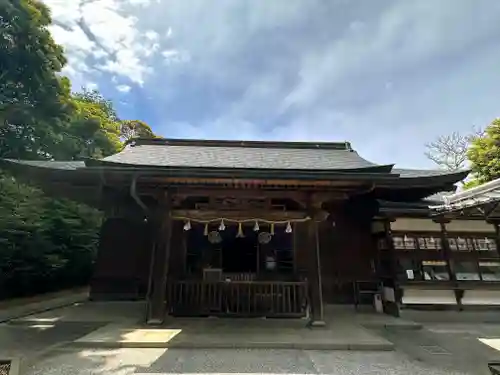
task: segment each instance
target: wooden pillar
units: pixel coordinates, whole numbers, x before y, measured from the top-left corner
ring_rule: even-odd
[[[442,218],[434,221],[439,223],[441,229],[440,234],[442,246],[442,250],[447,264],[447,268],[450,276],[450,279],[456,287],[456,277],[455,266],[453,262],[452,250],[450,248],[448,238],[448,233],[446,227],[446,223],[448,223],[452,220],[446,218]],[[463,296],[463,291],[456,288],[455,287],[454,291],[457,304],[458,308],[462,309],[461,301]]]
[[[499,222],[497,221],[493,221],[490,223],[494,226],[495,230],[495,236],[497,252],[499,253],[500,256],[500,235]]]
[[[396,317],[400,317],[399,296],[400,294],[398,289],[397,278],[397,254],[394,245],[392,234],[391,225],[391,221],[395,220],[391,218],[387,218],[384,221],[384,226],[385,238],[387,246],[387,250],[389,253],[390,268],[391,280],[384,281],[384,288],[392,289],[392,293],[394,297],[394,301],[383,299],[384,303],[384,310],[386,314],[392,315]]]
[[[314,327],[318,327],[325,326],[323,306],[321,268],[321,264],[319,243],[318,230],[319,222],[323,221],[328,215],[326,212],[321,210],[321,202],[317,201],[312,198],[309,210],[311,219],[307,223],[307,231],[308,271],[307,271],[310,294],[310,300],[311,314],[309,324]]]
[[[442,245],[442,250],[446,260],[449,274],[452,281],[456,281],[455,267],[452,261],[452,252],[449,245],[448,238],[448,233],[446,227],[446,223],[450,223],[450,220],[438,220],[441,228],[440,236]]]
[[[166,195],[161,198],[153,216],[153,223],[156,233],[154,246],[152,270],[151,281],[152,279],[152,289],[148,303],[149,304],[147,324],[160,324],[164,321],[166,313],[166,294],[168,265],[170,254],[170,242],[172,231],[171,206],[171,195]]]

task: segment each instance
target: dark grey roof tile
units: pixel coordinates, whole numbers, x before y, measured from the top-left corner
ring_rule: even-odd
[[[399,174],[401,178],[414,178],[425,177],[444,176],[454,174],[461,174],[467,171],[458,171],[436,170],[430,170],[412,169],[408,169],[394,168],[391,172],[395,174]]]
[[[134,146],[128,146],[121,152],[103,159],[103,161],[133,165],[171,167],[237,168],[250,169],[318,170],[328,170],[355,169],[371,167],[377,167],[377,165],[362,158],[356,152],[346,149],[323,148],[263,147],[239,147],[227,146],[179,145],[139,144]]]
[[[79,168],[84,168],[85,166],[84,161],[60,161],[38,160],[22,160],[4,159],[5,162],[11,163],[29,166],[43,168],[55,169],[60,170],[75,170]]]

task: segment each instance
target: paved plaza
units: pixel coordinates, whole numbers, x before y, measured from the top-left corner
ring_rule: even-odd
[[[484,364],[474,372],[457,370],[413,358],[399,351],[389,352],[340,351],[267,350],[253,349],[246,350],[236,349],[191,350],[187,349],[137,349],[123,348],[119,349],[60,351],[31,367],[25,373],[29,375],[79,375],[102,374],[120,375],[157,374],[325,374],[346,375],[363,374],[386,375],[444,375],[489,374]]]
[[[334,308],[328,311],[327,328],[306,329],[303,321],[224,319],[169,319],[164,326],[153,329],[139,325],[145,307],[140,303],[99,303],[83,302],[26,316],[0,324],[0,352],[4,356],[21,358],[21,374],[38,375],[65,374],[69,375],[98,374],[124,375],[133,374],[364,374],[489,374],[487,363],[500,358],[500,323],[496,312],[480,313],[440,313],[404,314],[401,319],[370,313],[357,313],[351,308]]]

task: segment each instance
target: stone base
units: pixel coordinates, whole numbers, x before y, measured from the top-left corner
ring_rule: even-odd
[[[162,325],[163,323],[164,322],[160,319],[159,319],[152,318],[147,320],[147,325],[158,326],[158,325]]]
[[[167,323],[160,327],[153,327],[135,326],[128,324],[111,324],[102,327],[78,339],[69,345],[76,347],[95,348],[149,348],[222,349],[287,349],[310,350],[362,350],[381,351],[394,350],[394,345],[382,337],[373,332],[368,331],[356,324],[343,321],[338,323],[332,322],[322,329],[307,329],[301,321],[238,319],[225,319],[187,318],[185,319],[169,319]]]
[[[326,327],[326,322],[322,320],[313,320],[315,321],[310,321],[308,324],[308,326],[315,328],[322,327]]]

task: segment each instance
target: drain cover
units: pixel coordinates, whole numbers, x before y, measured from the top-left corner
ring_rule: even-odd
[[[8,375],[10,374],[11,364],[10,360],[0,360],[0,375]]]
[[[421,346],[422,349],[431,354],[436,355],[441,355],[452,354],[440,346],[434,345],[430,345],[428,346]]]
[[[12,358],[8,359],[4,358],[0,358],[0,375],[19,375],[19,359],[17,358]]]

